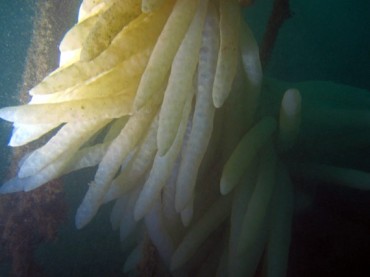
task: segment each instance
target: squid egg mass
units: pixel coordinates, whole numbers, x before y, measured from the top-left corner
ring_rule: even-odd
[[[279,157],[294,146],[300,130],[303,100],[300,90],[279,83],[278,99],[270,106],[261,100],[268,92],[261,93],[263,79],[258,47],[251,30],[241,16],[241,3],[236,0],[84,0],[80,6],[78,21],[66,34],[60,44],[60,63],[58,68],[47,76],[29,92],[32,97],[28,105],[0,108],[0,117],[15,124],[9,146],[21,146],[38,139],[52,131],[56,132],[45,144],[33,151],[22,160],[17,176],[2,184],[1,193],[10,193],[33,190],[62,175],[88,167],[96,167],[95,175],[88,185],[87,191],[76,213],[75,224],[79,230],[89,223],[103,204],[114,201],[111,217],[112,229],[119,229],[121,240],[135,238],[135,246],[130,248],[131,253],[124,263],[124,272],[136,272],[148,241],[154,245],[166,270],[175,276],[195,272],[204,276],[219,274],[227,276],[253,276],[265,250],[268,277],[272,271],[279,276],[284,276],[286,272],[293,204],[293,188],[289,173],[289,165]],[[341,170],[334,167],[325,170]]]

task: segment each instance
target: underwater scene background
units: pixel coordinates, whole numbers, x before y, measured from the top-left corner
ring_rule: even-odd
[[[366,0],[350,1],[290,0],[291,17],[284,22],[264,71],[265,77],[294,82],[317,80],[330,81],[370,91],[370,2]],[[64,188],[59,184],[59,191],[53,193],[62,199],[55,211],[49,207],[50,213],[44,218],[49,219],[55,214],[55,222],[49,226],[52,230],[36,233],[26,245],[22,244],[22,233],[17,237],[7,234],[22,222],[38,219],[43,225],[42,216],[28,213],[16,213],[16,206],[25,205],[20,199],[0,195],[0,276],[11,276],[12,268],[11,256],[18,252],[8,248],[24,246],[29,253],[27,268],[20,268],[16,276],[123,276],[122,267],[127,253],[122,252],[118,234],[110,229],[109,214],[113,205],[105,205],[89,225],[77,231],[74,224],[74,215],[94,171],[87,169],[61,177]],[[296,176],[297,196],[288,269],[288,276],[369,276],[370,270],[367,265],[370,254],[370,195],[368,191],[344,188],[329,184],[317,184],[315,180],[308,182]],[[0,2],[0,38],[2,42],[0,46],[0,108],[26,101],[26,92],[56,66],[58,61],[57,46],[64,34],[75,22],[80,1],[34,0],[15,0]],[[322,134],[320,153],[313,152],[309,145],[319,143],[310,139],[309,126],[303,126],[299,141],[308,147],[290,155],[310,160],[325,157],[329,160],[336,159],[339,165],[356,167],[370,173],[370,140],[360,141],[355,151],[346,149],[346,140],[325,136],[325,129]],[[260,43],[272,8],[272,0],[257,0],[243,14]],[[2,122],[0,126],[0,173],[1,180],[7,180],[16,165],[11,163],[12,157],[17,157],[17,151],[7,146],[11,130],[11,124]],[[343,153],[331,153],[330,148],[343,142]],[[370,139],[370,123],[367,129],[362,131]],[[34,222],[27,225],[31,234],[34,230]],[[30,203],[40,204],[41,199],[30,199]],[[17,238],[17,244],[8,241]],[[361,98],[350,101],[361,102]]]

